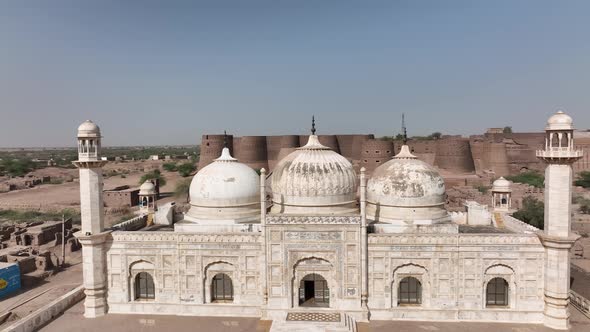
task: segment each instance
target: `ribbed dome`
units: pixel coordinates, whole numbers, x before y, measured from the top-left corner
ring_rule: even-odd
[[[236,219],[258,215],[260,210],[259,176],[253,169],[239,162],[231,156],[228,148],[223,148],[221,156],[212,163],[201,169],[193,178],[190,187],[190,209],[186,216],[199,219]]]
[[[573,120],[571,117],[560,110],[558,111],[548,119],[546,130],[570,130],[574,129],[573,126]]]
[[[291,153],[279,162],[272,173],[272,188],[274,205],[272,209],[273,213],[300,214],[342,214],[356,212],[356,176],[351,163],[347,159],[320,143],[316,135],[311,135],[306,145]]]
[[[427,224],[448,216],[444,206],[446,198],[444,181],[436,169],[411,154],[408,147],[404,145],[399,154],[389,161],[378,167],[373,173],[367,184],[367,214],[370,219],[377,221],[423,221]]]
[[[96,124],[89,120],[85,120],[78,128],[78,137],[82,138],[86,137],[91,138],[95,138],[100,137],[100,129]]]

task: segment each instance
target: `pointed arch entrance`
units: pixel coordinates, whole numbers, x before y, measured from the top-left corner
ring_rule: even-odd
[[[330,292],[329,290],[328,283],[325,278],[320,275],[315,273],[305,275],[305,277],[301,279],[299,287],[299,306],[306,307],[329,307]]]

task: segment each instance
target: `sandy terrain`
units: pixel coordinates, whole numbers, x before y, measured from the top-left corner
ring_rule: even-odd
[[[17,190],[0,194],[0,209],[14,209],[29,210],[52,211],[68,208],[79,209],[79,183],[75,181],[61,184],[48,184],[40,185],[30,189]],[[139,187],[139,181],[144,172],[161,166],[164,162],[150,162],[116,163],[110,163],[105,166],[104,173],[107,174],[111,171],[115,170],[120,173],[125,172],[131,172],[123,177],[120,175],[109,176],[105,176],[104,181],[104,187],[106,190],[125,185],[132,187]],[[160,189],[163,197],[158,204],[163,204],[175,199],[171,195],[174,191],[177,181],[184,179],[176,172],[171,172],[161,171],[168,183]],[[119,219],[120,215],[111,216],[107,214],[107,224]],[[56,174],[55,168],[49,168],[43,171],[43,174],[52,175]],[[57,170],[72,174],[72,171],[77,175],[77,170],[70,170],[57,169]]]

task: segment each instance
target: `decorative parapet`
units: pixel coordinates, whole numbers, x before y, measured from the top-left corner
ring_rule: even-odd
[[[112,226],[110,230],[119,231],[129,231],[133,230],[140,229],[146,226],[147,222],[147,217],[146,215],[142,215],[125,221],[118,224]]]
[[[521,234],[490,234],[482,235],[478,234],[438,235],[385,234],[370,234],[368,242],[372,245],[386,244],[387,245],[450,245],[454,246],[469,245],[540,245],[539,239],[535,236],[524,236]]]
[[[533,234],[541,230],[533,226],[504,213],[503,217],[505,226],[514,231],[529,234]]]
[[[571,304],[575,307],[582,313],[589,318],[590,318],[590,300],[589,300],[577,293],[570,289],[569,294],[569,299]]]
[[[350,224],[352,225],[361,223],[361,219],[360,215],[358,216],[298,216],[276,215],[268,215],[266,218],[266,223],[269,224],[320,224]]]
[[[113,240],[116,242],[166,242],[189,243],[256,243],[260,241],[262,235],[258,233],[246,234],[248,233],[185,233],[163,232],[128,232],[123,231],[112,233]]]

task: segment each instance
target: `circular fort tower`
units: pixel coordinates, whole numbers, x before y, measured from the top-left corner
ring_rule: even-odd
[[[233,135],[203,135],[201,143],[200,157],[199,161],[198,168],[201,169],[209,164],[219,157],[225,144],[226,144],[230,151],[230,153],[233,153]]]
[[[244,136],[235,139],[234,144],[235,155],[237,159],[255,169],[268,168],[267,155],[267,141],[266,136]]]
[[[291,152],[295,148],[299,147],[299,135],[284,135],[280,136],[267,136],[267,149],[268,165],[270,170],[274,169],[274,167],[280,160]],[[288,152],[283,152],[282,154],[283,149],[292,149]]]
[[[438,168],[451,171],[455,173],[470,173],[475,171],[475,167],[471,151],[469,139],[459,138],[452,138],[448,139],[439,140],[436,145],[436,155],[434,163]]]
[[[365,141],[362,145],[361,154],[361,167],[364,167],[368,173],[372,173],[376,168],[390,160],[394,155],[394,146],[393,141],[389,140],[378,140],[373,139]]]

